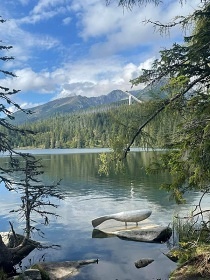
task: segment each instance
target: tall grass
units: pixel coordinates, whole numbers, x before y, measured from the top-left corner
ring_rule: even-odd
[[[173,246],[175,246],[178,248],[174,252],[178,257],[180,264],[188,260],[197,255],[198,251],[198,247],[207,248],[206,246],[209,242],[210,238],[210,229],[208,219],[206,223],[202,218],[201,220],[199,215],[193,215],[193,211],[189,216],[185,217],[181,217],[178,215],[174,216],[172,225],[173,231]]]

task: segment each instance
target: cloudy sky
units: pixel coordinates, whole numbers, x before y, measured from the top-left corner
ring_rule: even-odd
[[[97,96],[108,93],[114,89],[131,90],[130,79],[137,77],[142,68],[149,68],[153,59],[158,56],[158,50],[170,47],[173,42],[181,42],[183,33],[179,28],[175,28],[169,35],[161,35],[154,31],[153,25],[143,23],[148,19],[168,24],[176,15],[187,15],[197,7],[199,0],[191,0],[181,6],[179,0],[165,0],[158,6],[151,4],[135,7],[131,10],[119,7],[116,0],[112,0],[110,5],[106,7],[106,0],[1,0],[0,15],[8,21],[0,25],[1,41],[6,44],[14,46],[7,55],[14,56],[14,60],[1,65],[1,69],[13,71],[18,77],[12,79],[0,76],[0,85],[22,90],[14,99],[25,108],[41,104],[57,98],[65,97],[71,94],[90,96]]]

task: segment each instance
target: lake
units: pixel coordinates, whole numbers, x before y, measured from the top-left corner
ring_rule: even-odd
[[[109,150],[97,149],[76,149],[58,150],[40,150],[26,151],[33,153],[39,158],[41,157],[45,172],[42,177],[43,182],[47,184],[61,180],[60,191],[65,193],[66,197],[64,201],[60,201],[56,212],[61,217],[50,220],[50,225],[46,227],[39,225],[45,233],[44,239],[36,235],[32,238],[50,244],[58,244],[62,247],[56,250],[52,249],[32,252],[29,257],[23,262],[24,267],[29,265],[29,259],[35,264],[42,256],[47,261],[59,261],[89,259],[99,259],[99,263],[83,267],[80,274],[70,279],[81,280],[149,280],[156,279],[167,280],[170,272],[177,266],[164,255],[169,249],[169,243],[161,244],[126,241],[117,237],[105,238],[92,238],[93,230],[91,220],[99,216],[128,210],[149,209],[153,211],[149,219],[153,223],[163,225],[170,225],[174,214],[187,211],[198,201],[199,193],[187,193],[187,205],[177,206],[174,201],[169,201],[169,195],[159,187],[162,183],[171,181],[168,173],[146,175],[145,166],[153,159],[153,153],[149,151],[134,150],[129,153],[124,173],[116,174],[113,170],[109,176],[100,176],[98,172],[99,162],[99,152]],[[9,192],[1,187],[0,206],[1,231],[9,231],[8,221],[14,222],[15,231],[21,230],[22,221],[18,220],[16,216],[8,211],[18,206],[19,196],[14,192]],[[142,258],[151,258],[155,261],[146,267],[139,269],[135,267],[134,262]],[[5,157],[0,159],[5,160]]]

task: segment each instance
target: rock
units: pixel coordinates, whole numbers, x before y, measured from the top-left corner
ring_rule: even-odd
[[[79,273],[79,269],[84,265],[95,263],[98,263],[98,259],[92,259],[90,260],[71,261],[59,262],[50,262],[46,263],[46,262],[36,264],[35,266],[41,271],[43,271],[48,275],[51,280],[60,279],[65,279],[68,277],[72,277],[78,274]]]
[[[102,231],[98,229],[93,229],[92,234],[92,238],[106,238],[116,236],[114,234],[110,234]]]
[[[151,259],[139,259],[141,260],[137,260],[135,263],[136,268],[140,268],[145,267],[150,264],[155,260]]]
[[[128,231],[121,231],[116,234],[118,237],[132,240],[136,241],[149,242],[155,242],[160,243],[165,242],[170,238],[172,234],[172,230],[168,227],[163,227],[159,226],[157,227],[156,227],[148,229],[139,229]]]
[[[179,252],[180,248],[178,247],[173,247],[169,252],[165,253],[163,253],[164,255],[168,257],[171,261],[176,262],[178,262],[179,258]]]
[[[24,278],[25,276],[29,278],[27,279],[34,280],[40,280],[42,279],[40,271],[37,269],[26,269],[24,272]]]
[[[160,243],[165,242],[171,237],[172,233],[171,229],[172,228],[155,225],[147,225],[145,226],[129,227],[121,229],[111,228],[112,227],[105,229],[94,229],[92,236],[94,238],[102,238],[114,236],[118,236],[120,238],[127,239],[135,241],[148,242],[153,242]]]

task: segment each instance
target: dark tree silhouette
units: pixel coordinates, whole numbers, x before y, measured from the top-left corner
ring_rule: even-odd
[[[6,153],[8,156],[6,165],[4,161],[1,161],[0,168],[0,179],[1,187],[5,186],[9,191],[13,190],[21,194],[21,201],[19,209],[10,210],[13,212],[18,212],[20,216],[25,222],[25,226],[23,235],[18,235],[10,222],[12,236],[13,241],[11,246],[6,246],[2,240],[2,236],[0,234],[0,269],[3,269],[7,273],[12,273],[14,270],[14,266],[20,261],[32,250],[41,245],[30,240],[31,232],[35,230],[40,232],[40,229],[37,228],[32,221],[31,215],[35,213],[39,215],[43,218],[45,224],[49,224],[49,216],[58,216],[50,210],[52,207],[56,209],[57,205],[55,202],[51,202],[51,199],[59,199],[64,198],[59,194],[58,187],[59,183],[57,183],[47,186],[41,183],[40,176],[43,172],[41,163],[36,158],[29,154],[21,153],[14,150],[9,139],[9,135],[12,132],[19,133],[22,135],[33,134],[33,131],[20,128],[12,124],[14,118],[12,110],[7,109],[9,105],[30,115],[31,111],[22,109],[17,103],[12,100],[12,97],[21,90],[12,89],[12,90],[0,84],[0,97],[1,101],[0,108],[0,153],[2,156]],[[12,49],[12,46],[5,45],[1,41],[0,50],[1,54],[0,59],[3,62],[10,61],[15,58],[11,56],[7,56],[7,52]],[[6,77],[16,78],[15,74],[6,70],[0,69],[0,75],[3,77],[8,76]],[[6,23],[4,19],[0,16],[0,24]]]

